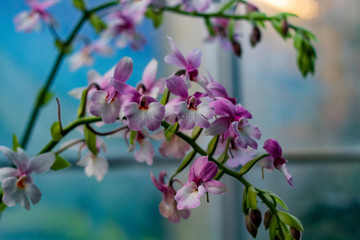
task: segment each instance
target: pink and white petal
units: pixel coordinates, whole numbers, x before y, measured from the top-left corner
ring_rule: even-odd
[[[198,126],[202,128],[205,128],[206,129],[210,127],[210,123],[207,118],[203,115],[197,112],[196,113],[197,117],[196,126]]]
[[[272,156],[275,158],[281,158],[282,154],[282,149],[278,142],[276,140],[272,139],[267,139],[264,144],[263,148]]]
[[[235,111],[236,109],[234,104],[225,98],[219,97],[217,99],[209,104],[212,108],[213,107],[216,114],[221,116],[225,115],[226,116],[232,117],[235,115]]]
[[[173,52],[172,54],[165,56],[164,61],[169,64],[172,64],[179,67],[186,68],[187,66],[187,62],[185,58],[182,54],[177,47],[175,43],[171,37],[167,37],[169,41],[171,48]]]
[[[161,122],[164,118],[165,114],[165,110],[164,106],[157,102],[153,102],[148,105],[148,109],[149,110],[145,111],[146,119],[145,125],[150,131],[154,131],[160,127],[161,126]]]
[[[27,172],[29,165],[30,162],[29,158],[27,154],[22,148],[18,147],[17,150],[17,158],[19,161],[18,169],[22,172]]]
[[[289,185],[293,188],[294,188],[294,186],[292,182],[292,176],[288,171],[288,170],[286,166],[286,164],[282,164],[279,168],[277,168],[284,176],[286,179]]]
[[[188,97],[188,89],[186,85],[184,80],[181,77],[177,76],[172,76],[166,80],[166,85],[170,92],[175,95],[181,97],[185,99]]]
[[[216,97],[228,98],[228,94],[226,90],[220,83],[216,82],[212,82],[207,85],[208,90]]]
[[[109,124],[114,123],[119,115],[121,104],[120,99],[116,97],[115,97],[112,102],[111,102],[108,104],[104,104],[103,108],[102,119],[104,123]]]
[[[156,79],[156,75],[158,66],[157,60],[156,59],[152,59],[146,66],[142,76],[142,81],[146,88],[147,89],[151,89],[155,83]]]
[[[206,129],[205,134],[205,135],[209,135],[213,136],[224,133],[225,132],[229,129],[230,123],[230,118],[228,117],[222,117],[215,120],[215,121],[211,123],[210,127]]]
[[[195,176],[196,174],[197,178],[202,180],[202,182],[210,181],[216,175],[218,171],[218,167],[217,166],[214,162],[208,161],[200,168],[198,169],[195,168],[194,170]]]
[[[102,181],[103,178],[108,171],[109,165],[107,159],[101,156],[97,156],[97,157],[92,159],[92,169],[93,173],[97,180],[98,181]],[[85,169],[85,171],[86,173],[88,166],[90,170],[90,168],[88,165]]]
[[[55,161],[55,154],[51,152],[49,152],[37,156],[31,159],[28,170],[30,174],[32,172],[40,173],[48,171]]]
[[[88,154],[82,157],[76,164],[79,166],[85,167],[85,166],[89,165],[89,164],[92,159],[91,155],[92,156],[91,152],[90,154],[89,152]]]
[[[147,165],[152,165],[153,163],[153,158],[155,155],[153,147],[150,141],[146,139],[139,142],[140,148],[134,155],[135,159],[139,162],[146,162]]]
[[[11,149],[5,146],[0,146],[0,152],[2,152],[12,163],[18,167],[22,165],[19,159],[17,154]]]
[[[8,177],[2,181],[2,186],[4,193],[4,197],[5,195],[10,196],[16,192],[18,190],[17,185],[17,178],[15,177]],[[9,206],[8,203],[7,206]]]
[[[99,90],[95,91],[91,98],[90,103],[90,113],[95,116],[99,116],[98,117],[102,115],[104,106],[106,104],[107,92],[106,92],[102,90]]]
[[[4,168],[0,168],[0,182],[1,182],[5,179],[9,177],[16,177],[20,175],[20,171],[17,169],[9,167],[2,167]]]
[[[129,122],[128,121],[128,125],[131,130],[138,131],[142,129],[146,122],[146,118],[145,111],[139,109],[139,107],[137,103],[132,102],[132,103],[127,104],[124,109],[124,114],[127,118]]]
[[[86,87],[78,87],[80,88],[75,88],[68,92],[69,95],[77,99],[81,99],[83,91],[88,88]]]
[[[201,63],[201,58],[202,54],[200,50],[196,49],[195,49],[188,53],[187,57],[188,67],[187,65],[188,70],[192,70],[197,69],[200,67]]]
[[[155,187],[162,192],[164,192],[167,188],[167,187],[164,182],[164,177],[166,176],[166,172],[164,171],[162,171],[159,175],[159,180],[157,180],[154,176],[152,172],[150,173],[151,179]]]
[[[222,183],[216,180],[211,180],[209,181],[203,182],[203,183],[205,187],[206,191],[212,194],[224,194],[229,192],[229,189]]]
[[[140,97],[140,95],[135,88],[125,83],[118,81],[114,78],[112,80],[112,84],[113,86],[120,94],[125,95],[130,95],[136,97]]]
[[[48,1],[38,2],[37,1],[36,8],[43,10],[44,10],[50,7],[59,2],[59,0],[46,0]],[[31,6],[30,3],[29,5]]]
[[[179,125],[183,128],[187,130],[190,130],[194,128],[198,123],[198,119],[199,117],[197,112],[195,111],[197,110],[188,110],[186,103],[184,108],[183,104],[179,104],[178,106],[177,104],[177,109],[179,120]]]
[[[190,169],[189,176],[189,182],[198,180],[200,178],[200,174],[202,169],[208,162],[208,158],[207,156],[203,156],[198,158],[197,158],[192,165]]]
[[[246,134],[247,135],[252,137],[256,139],[260,139],[261,137],[261,132],[258,127],[253,126],[250,124],[246,124],[243,128],[243,130]],[[281,154],[281,151],[280,152]]]
[[[27,195],[30,199],[33,204],[37,204],[40,201],[42,193],[41,192],[38,187],[34,184],[32,183],[30,183],[26,185],[26,187],[25,191]]]
[[[175,200],[177,201],[177,210],[181,210],[189,208],[195,208],[199,206],[201,202],[200,197],[205,194],[206,190],[203,186],[199,186],[199,188],[198,189],[194,189],[194,187],[188,182],[180,189],[178,191],[175,196]]]
[[[259,165],[264,168],[270,170],[268,171],[272,172],[274,168],[274,158],[271,156],[267,156],[269,157],[266,157],[259,161]]]
[[[100,84],[100,83],[102,79],[102,77],[97,71],[93,70],[89,70],[87,73],[88,85],[89,83],[89,85],[93,83]],[[106,90],[104,89],[103,89],[101,90]]]
[[[167,157],[171,155],[172,155],[176,158],[180,159],[184,158],[184,157],[186,153],[190,148],[190,145],[186,142],[180,138],[174,135],[171,140],[170,142],[165,140],[162,144],[159,149],[159,151],[163,156]]]
[[[165,106],[165,117],[171,116],[173,115],[177,115],[179,110],[180,110],[178,106],[177,106],[181,101],[183,105],[181,109],[187,109],[187,106],[185,102],[184,103],[181,97],[176,97],[168,102]]]
[[[116,81],[122,82],[126,82],[130,77],[132,75],[133,69],[133,61],[131,58],[127,57],[123,57],[117,64],[115,68],[114,75],[114,79],[116,79]]]

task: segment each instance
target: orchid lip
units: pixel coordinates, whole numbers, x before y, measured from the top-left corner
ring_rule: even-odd
[[[144,110],[148,110],[148,103],[146,98],[147,97],[143,95],[143,96],[140,97],[139,102],[139,109]]]

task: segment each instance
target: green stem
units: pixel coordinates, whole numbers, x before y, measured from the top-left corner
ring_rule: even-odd
[[[84,117],[76,120],[71,123],[64,128],[62,134],[64,138],[69,132],[70,132],[77,127],[82,125],[101,121],[102,120],[101,117]],[[52,139],[48,143],[38,154],[40,154],[48,152],[52,150],[57,144],[61,139],[57,141],[56,141]]]
[[[33,108],[29,119],[27,123],[23,137],[21,143],[22,148],[26,148],[29,139],[40,110],[43,105],[43,102],[53,82],[61,64],[66,54],[65,52],[72,43],[75,38],[83,25],[90,16],[91,14],[102,10],[115,5],[118,4],[118,1],[110,1],[112,2],[105,3],[87,11],[83,11],[83,15],[74,28],[70,34],[68,38],[63,44],[62,48],[59,52],[57,57],[49,74],[44,85],[40,90],[38,95],[37,100]]]

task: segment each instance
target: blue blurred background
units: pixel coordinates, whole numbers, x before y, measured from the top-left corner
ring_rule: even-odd
[[[184,54],[194,48],[202,49],[204,69],[210,69],[216,79],[222,82],[254,115],[252,122],[262,130],[263,136],[259,144],[270,137],[279,140],[289,161],[288,167],[294,178],[295,190],[289,188],[280,173],[265,174],[265,181],[261,180],[261,169],[256,169],[246,177],[253,185],[273,190],[288,203],[291,212],[302,220],[305,228],[304,239],[360,239],[360,233],[356,224],[360,221],[360,196],[359,192],[360,120],[359,108],[360,96],[360,47],[360,17],[358,13],[360,6],[358,1],[308,0],[285,1],[275,0],[252,1],[269,14],[284,11],[294,12],[301,17],[292,21],[311,30],[317,35],[318,62],[315,76],[302,79],[296,65],[294,49],[290,41],[284,42],[268,25],[267,30],[262,32],[262,41],[255,49],[251,49],[247,36],[251,29],[249,24],[241,24],[243,53],[241,60],[236,59],[216,46],[202,43],[206,35],[202,21],[166,15],[167,20],[161,30],[153,30],[151,21],[145,21],[138,30],[146,36],[148,43],[142,51],[135,52],[128,48],[118,50],[114,56],[108,58],[95,56],[95,64],[91,67],[84,67],[74,73],[69,71],[68,58],[63,64],[52,88],[61,102],[64,124],[68,123],[75,118],[78,101],[67,95],[70,90],[87,84],[86,72],[93,68],[103,74],[125,55],[133,58],[135,66],[130,82],[134,84],[140,79],[145,66],[154,56],[160,63],[158,76],[168,76],[173,70],[162,63],[163,56],[170,52],[166,39],[166,35],[173,36]],[[158,212],[161,195],[150,182],[149,172],[153,171],[156,176],[163,168],[170,173],[176,168],[176,161],[158,158],[152,168],[134,162],[122,138],[107,139],[111,169],[101,183],[84,175],[82,167],[34,176],[34,180],[43,193],[42,200],[28,212],[19,206],[7,209],[0,220],[0,239],[252,239],[245,231],[240,209],[241,185],[229,179],[224,179],[233,192],[229,196],[211,197],[211,203],[194,210],[190,219],[175,225],[162,218]],[[12,19],[19,12],[27,8],[23,1],[1,1],[0,6],[0,84],[0,145],[10,145],[13,132],[20,138],[31,110],[37,91],[44,82],[56,56],[56,49],[48,29],[32,34],[16,33]],[[50,138],[49,128],[57,118],[57,104],[53,100],[41,113],[28,147],[30,155],[35,155]],[[67,36],[80,15],[72,6],[71,1],[63,1],[49,10],[61,25],[59,32],[61,36]],[[96,37],[89,26],[85,26],[80,35]],[[257,239],[266,239],[267,233],[261,230]],[[66,153],[67,157],[75,161],[76,154]],[[93,6],[105,1],[86,1]],[[8,162],[1,156],[1,166]],[[66,139],[75,137],[75,133]],[[75,45],[77,50],[81,43]]]

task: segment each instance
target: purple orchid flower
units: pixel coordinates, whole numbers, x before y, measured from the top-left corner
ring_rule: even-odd
[[[0,146],[0,150],[17,168],[6,167],[0,168],[0,179],[4,193],[2,200],[9,207],[19,204],[29,211],[31,206],[30,207],[29,197],[33,204],[37,204],[41,198],[41,192],[37,186],[33,182],[31,175],[32,172],[41,173],[48,171],[55,161],[55,154],[50,152],[42,154],[30,159],[22,148],[17,148],[17,152],[15,152],[11,149],[4,146]]]
[[[187,183],[183,185],[183,187],[179,189],[175,196],[175,200],[178,202],[177,208],[180,210],[188,208],[197,208],[200,204],[200,197],[207,192],[213,194],[223,194],[229,191],[224,184],[218,181],[213,179],[217,173],[218,169],[217,165],[213,162],[208,161],[208,156],[203,156],[196,159],[192,166],[191,166]]]
[[[159,207],[160,213],[163,217],[168,218],[171,222],[176,223],[178,223],[181,219],[182,218],[186,219],[190,217],[190,210],[188,209],[178,210],[177,205],[177,203],[174,198],[175,196],[175,191],[173,187],[171,186],[167,186],[164,181],[164,177],[166,176],[166,172],[162,171],[159,175],[159,180],[158,180],[154,177],[152,171],[151,174],[151,179],[156,188],[163,193],[163,199],[160,204]]]
[[[182,128],[189,130],[197,126],[204,128],[208,128],[210,125],[209,120],[214,116],[214,112],[212,107],[207,104],[200,101],[201,97],[205,96],[204,94],[197,92],[191,96],[188,95],[188,89],[183,79],[177,76],[173,76],[166,80],[166,84],[170,92],[178,97],[170,101],[166,106],[166,116],[169,116],[173,114],[177,115],[179,119],[179,123]]]
[[[212,0],[182,0],[182,2],[186,11],[193,12],[193,11],[202,12],[206,11],[209,7]]]
[[[140,94],[136,89],[129,85],[125,83],[128,79],[131,74],[128,64],[124,64],[125,61],[120,61],[116,67],[112,83],[114,88],[121,94],[124,99],[123,103],[124,107],[123,112],[128,121],[128,125],[130,129],[137,131],[141,130],[145,125],[150,131],[154,131],[159,128],[164,117],[165,113],[165,109],[163,105],[162,105],[153,98],[145,95]],[[129,58],[122,58],[127,59],[126,61],[131,61],[131,70],[132,68],[132,60]]]
[[[74,71],[78,69],[83,66],[89,66],[93,65],[94,61],[92,55],[95,53],[105,56],[109,56],[113,54],[114,53],[112,48],[108,45],[108,41],[104,40],[105,39],[100,39],[90,44],[86,44],[85,46],[81,48],[81,50],[75,53],[69,58],[70,64],[70,71]]]
[[[181,139],[181,138],[174,134],[171,139],[170,141],[164,140],[159,149],[160,154],[164,156],[165,157],[167,157],[171,155],[176,158],[179,159],[183,159],[185,156],[186,152],[190,149],[190,145],[185,141]]]
[[[156,79],[156,76],[158,64],[156,60],[152,59],[148,64],[145,69],[142,76],[142,80],[137,87],[138,90],[140,94],[148,96],[157,99],[158,95],[164,92],[165,84],[164,79]]]
[[[224,133],[229,130],[229,128],[233,122],[236,122],[244,118],[250,119],[252,117],[251,113],[240,105],[235,105],[227,99],[222,97],[216,97],[216,100],[211,102],[210,106],[214,108],[215,113],[218,117],[205,132],[208,135],[216,135]]]
[[[108,85],[106,89],[102,90],[98,90],[94,92],[91,98],[90,105],[90,113],[96,116],[101,116],[103,121],[108,124],[110,123],[114,123],[119,115],[121,106],[121,102],[120,95],[115,89],[112,85]],[[118,81],[124,82],[128,80],[132,74],[133,68],[133,64],[132,59],[127,57],[123,57],[116,66],[114,72],[114,78]]]
[[[183,55],[179,50],[172,38],[168,37],[169,42],[173,52],[172,54],[165,56],[164,61],[169,64],[172,64],[179,67],[183,70],[185,70],[185,79],[187,83],[188,86],[189,84],[188,80],[191,80],[196,81],[196,80],[198,76],[198,68],[200,67],[201,61],[201,51],[197,49],[193,50],[188,54],[186,58]]]
[[[136,26],[142,22],[145,12],[147,8],[151,1],[149,0],[145,0],[143,1],[137,1],[129,5],[125,4],[123,9],[115,12],[109,15],[109,21],[107,24],[108,28],[102,33],[101,38],[108,39],[112,39],[117,38],[116,45],[121,48],[126,46],[130,41],[130,47],[135,50],[142,48],[146,41],[142,34],[136,32]]]
[[[139,145],[140,149],[139,150],[135,152],[134,157],[138,162],[146,162],[147,165],[152,165],[153,163],[153,159],[155,155],[154,149],[152,144],[151,143],[146,137],[151,138],[151,137],[146,130],[142,129],[143,130],[138,131],[135,140]],[[129,149],[130,153],[136,147],[135,144],[134,145],[130,145]]]
[[[259,164],[270,171],[273,171],[274,168],[278,169],[284,176],[286,179],[289,185],[294,188],[294,186],[292,182],[292,177],[290,173],[289,173],[287,169],[286,164],[288,161],[284,158],[282,156],[282,149],[280,145],[276,140],[272,139],[267,139],[269,140],[266,140],[263,147],[270,156],[267,157],[262,160],[261,160]]]
[[[216,100],[219,97],[224,98],[228,100],[234,104],[238,103],[237,102],[236,98],[233,98],[229,96],[224,86],[220,83],[215,81],[209,71],[208,73],[208,80],[206,77],[202,77],[206,79],[206,80],[202,81],[208,83],[204,86],[202,85],[206,91],[209,97],[210,97]]]
[[[41,2],[40,2],[36,0],[26,0],[27,4],[30,6],[31,10],[30,12],[26,11],[21,12],[17,15],[15,16],[14,21],[16,28],[17,31],[31,32],[31,31],[40,29],[41,27],[41,20],[47,24],[52,25],[56,25],[56,22],[52,16],[45,10],[58,2],[58,0],[48,0]]]

